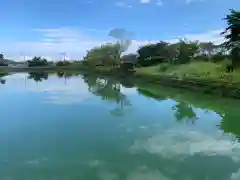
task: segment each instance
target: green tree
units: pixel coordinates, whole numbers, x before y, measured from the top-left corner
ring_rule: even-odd
[[[40,66],[47,66],[48,64],[48,62],[45,58],[37,57],[36,56],[31,59],[33,60],[28,60],[27,63],[28,61],[28,65],[29,67]]]
[[[176,51],[175,53],[176,55],[175,63],[178,64],[182,64],[190,62],[199,52],[200,46],[199,48],[199,43],[200,42],[196,41],[180,40],[179,42],[175,44],[177,53]]]
[[[66,60],[62,61],[58,61],[56,64],[56,66],[67,66],[71,65],[71,62]]]
[[[4,55],[2,54],[0,54],[0,66],[7,66],[7,65],[4,61]]]
[[[142,66],[146,66],[155,65],[164,62],[179,64],[189,63],[192,59],[194,59],[199,52],[200,47],[198,41],[194,41],[180,40],[179,42],[172,44],[167,43],[163,41],[158,42],[160,43],[146,45],[138,49],[138,64]]]
[[[48,73],[44,72],[29,72],[29,74],[28,79],[32,79],[37,82],[41,82],[41,81],[49,79],[48,78]]]
[[[175,109],[175,116],[177,121],[188,120],[186,121],[190,120],[193,124],[194,123],[196,119],[196,115],[193,109],[189,104],[182,102],[178,102],[173,108],[174,111]]]
[[[154,44],[150,44],[140,47],[137,52],[138,54],[138,64],[142,66],[149,66],[161,63],[162,62],[168,58],[168,50],[167,52],[168,43],[164,42],[165,41],[161,41],[158,43]]]
[[[130,54],[123,55],[121,58],[121,61],[124,62],[131,62],[136,63],[137,61],[137,54],[130,53]]]
[[[83,77],[84,81],[88,86],[88,90],[93,94],[102,98],[102,100],[111,102],[115,102],[117,104],[116,108],[113,109],[109,112],[114,115],[123,115],[124,113],[124,107],[129,106],[131,105],[129,101],[126,96],[121,91],[121,84],[113,79],[110,79],[100,78],[96,76],[90,75],[84,75]]]
[[[211,60],[213,56],[216,52],[216,50],[217,46],[214,43],[210,42],[200,42],[199,45],[199,52],[197,56],[197,59],[201,60],[205,60],[207,61]]]
[[[137,57],[137,54],[125,54],[127,55],[123,55],[121,58],[121,67],[120,65],[121,70],[126,71],[126,72],[130,70],[133,70],[136,64],[137,64],[137,59],[138,61]]]
[[[119,64],[120,62],[120,57],[124,49],[123,49],[119,43],[114,44],[110,43],[108,43],[97,47],[96,47],[88,51],[86,56],[84,59],[87,63],[88,65],[93,66],[101,65],[106,66],[115,66]]]
[[[222,34],[225,35],[226,42],[224,43],[223,44],[225,48],[229,51],[230,51],[232,62],[233,66],[240,66],[240,11],[236,11],[232,9],[231,9],[228,15],[224,18],[227,22],[228,26]]]
[[[0,79],[0,83],[3,84],[7,83],[6,82],[6,80],[4,79]]]
[[[2,54],[0,54],[0,60],[2,61],[4,59],[4,55]]]

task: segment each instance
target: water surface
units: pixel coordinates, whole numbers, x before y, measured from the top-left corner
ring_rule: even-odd
[[[58,74],[36,73],[14,74],[3,77],[0,86],[0,100],[1,104],[0,115],[0,180],[92,180],[240,180],[240,113],[239,109],[240,101],[220,98],[199,94],[184,90],[180,90],[148,84],[128,78],[118,80],[109,78],[102,78],[90,75],[83,75],[68,73],[59,73]]]

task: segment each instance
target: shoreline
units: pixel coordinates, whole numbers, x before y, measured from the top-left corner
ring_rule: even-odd
[[[152,75],[142,74],[135,73],[135,77],[149,83],[163,85],[161,86],[166,86],[176,88],[186,89],[190,90],[197,91],[207,94],[211,94],[218,97],[228,97],[238,99],[240,99],[240,83],[227,82],[208,80],[199,80],[191,78],[182,78],[184,79],[177,78],[173,76],[156,75]]]
[[[5,72],[9,73],[14,72],[23,72],[40,71],[53,71],[70,70],[78,70],[78,71],[82,70],[82,68],[78,66],[78,67],[61,66],[57,67],[51,67],[47,66],[45,67],[0,67],[0,72]]]
[[[201,92],[207,94],[211,94],[218,97],[228,97],[238,99],[240,99],[240,83],[218,81],[208,80],[202,80],[191,78],[179,78],[172,76],[168,76],[156,74],[156,75],[153,74],[139,73],[136,71],[121,72],[117,72],[113,70],[97,69],[92,69],[90,70],[85,68],[79,67],[69,67],[29,67],[25,68],[7,67],[9,68],[4,67],[0,67],[0,72],[4,72],[8,73],[15,72],[23,72],[44,71],[48,72],[59,71],[77,71],[82,73],[99,75],[104,76],[104,75],[109,76],[122,77],[126,76],[130,76],[148,83],[169,87],[185,89]]]

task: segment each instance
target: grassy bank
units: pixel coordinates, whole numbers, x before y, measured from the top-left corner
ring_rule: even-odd
[[[50,71],[54,72],[61,71],[78,71],[82,73],[89,73],[98,75],[121,76],[130,77],[134,76],[142,81],[147,82],[154,84],[159,84],[179,88],[183,88],[201,92],[213,94],[217,96],[224,96],[229,97],[240,98],[240,69],[236,69],[232,72],[228,73],[226,71],[226,67],[224,63],[220,63],[206,62],[201,61],[199,62],[192,62],[188,64],[174,65],[162,63],[162,64],[154,66],[136,68],[135,72],[131,71],[121,71],[119,68],[103,67],[92,68],[81,65],[77,65],[53,67],[49,66],[43,67],[30,67],[22,68],[8,67],[4,67],[0,68],[0,72],[22,72],[45,71]]]
[[[136,87],[137,87],[139,92],[144,95],[148,97],[156,99],[160,101],[165,101],[163,100],[171,99],[175,100],[177,104],[180,104],[184,106],[187,105],[192,108],[199,108],[208,110],[212,110],[221,115],[223,119],[222,120],[220,126],[220,128],[224,128],[224,131],[227,132],[231,133],[235,135],[240,135],[239,125],[240,125],[238,120],[239,118],[239,107],[238,109],[239,101],[237,100],[225,98],[215,98],[214,96],[200,93],[198,92],[193,92],[189,90],[183,90],[175,88],[161,86],[154,84],[150,83],[146,83],[140,80],[136,80],[135,83]]]
[[[221,82],[226,83],[235,82],[235,83],[239,82],[240,84],[240,69],[237,69],[232,72],[226,73],[226,68],[224,62],[220,63],[206,62],[191,62],[193,63],[178,65],[173,65],[167,64],[165,63],[160,65],[148,67],[144,67],[138,68],[136,69],[136,73],[142,75],[153,75],[166,76],[175,77],[179,79],[184,79],[184,78],[200,80],[208,80]]]
[[[229,97],[240,98],[240,71],[238,68],[232,72],[228,73],[226,71],[223,63],[218,63],[220,64],[209,62],[192,62],[192,63],[180,65],[176,65],[162,64],[157,66],[137,68],[135,73],[136,77],[140,78],[145,81],[153,83],[156,83],[169,86],[190,89],[196,91],[201,91],[207,93],[214,94],[220,96],[225,96]]]

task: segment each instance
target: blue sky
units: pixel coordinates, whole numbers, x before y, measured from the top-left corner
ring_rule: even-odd
[[[86,50],[92,47],[112,40],[108,35],[109,30],[116,28],[123,28],[132,32],[134,41],[128,51],[133,52],[141,45],[159,40],[173,41],[180,37],[185,37],[193,40],[197,39],[205,41],[209,41],[219,42],[222,40],[218,33],[226,26],[222,19],[226,14],[230,8],[240,9],[240,0],[101,0],[63,0],[59,1],[55,0],[1,0],[0,23],[1,21],[0,36],[0,52],[4,52],[5,56],[20,60],[22,55],[30,56],[37,55],[45,56],[54,59],[59,58],[59,53],[66,52],[69,57],[79,59],[85,54]]]

